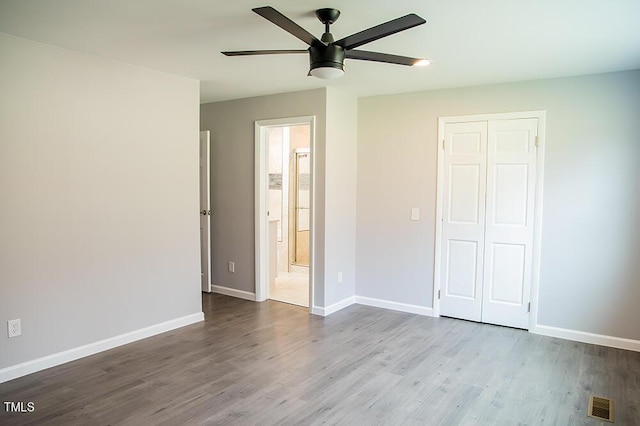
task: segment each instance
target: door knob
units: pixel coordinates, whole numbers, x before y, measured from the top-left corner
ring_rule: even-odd
[[[207,215],[207,210],[204,210],[200,211],[200,214],[203,215]]]

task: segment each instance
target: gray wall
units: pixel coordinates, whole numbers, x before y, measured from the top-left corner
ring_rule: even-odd
[[[376,298],[428,307],[432,306],[436,194],[437,118],[443,116],[536,110],[547,110],[547,120],[542,249],[538,324],[625,338],[640,339],[640,261],[640,108],[640,70],[598,75],[366,98],[359,99],[358,130],[358,165],[356,295]],[[421,220],[416,223],[409,220],[410,207],[421,207]]]
[[[326,171],[325,176],[326,195],[325,206],[326,225],[325,234],[325,263],[326,307],[331,306],[355,295],[356,216],[357,152],[357,98],[342,90],[327,87]],[[343,282],[338,282],[338,275],[341,271]]]
[[[0,76],[0,324],[5,331],[7,319],[22,319],[22,336],[8,340],[6,331],[0,332],[0,368],[6,367],[192,314],[201,312],[199,271],[198,172],[198,82],[19,39],[0,35],[1,71]]]
[[[201,105],[201,129],[212,131],[211,166],[212,246],[212,284],[255,293],[254,218],[254,121],[315,115],[315,182],[314,207],[316,215],[314,249],[315,306],[322,308],[353,296],[355,288],[355,241],[357,126],[357,99],[351,95],[330,88],[244,99]],[[235,273],[228,273],[228,261],[235,261]],[[338,272],[343,272],[343,282],[338,284]]]
[[[212,284],[253,293],[255,292],[255,264],[254,155],[255,151],[254,132],[255,121],[304,116],[316,116],[315,153],[316,158],[314,206],[317,218],[316,235],[324,235],[324,156],[326,117],[326,89],[315,90],[213,103],[201,105],[200,129],[211,131],[211,204],[212,213],[211,228]],[[314,272],[316,283],[324,282],[324,243],[322,238],[317,238],[314,247],[318,267]],[[324,296],[321,286],[316,286],[316,304],[323,304]],[[228,261],[235,261],[235,273],[228,273]]]

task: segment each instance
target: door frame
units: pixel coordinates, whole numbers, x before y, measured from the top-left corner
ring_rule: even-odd
[[[296,117],[255,121],[255,169],[254,173],[255,183],[255,300],[259,302],[267,300],[269,294],[268,231],[268,163],[269,158],[268,149],[268,128],[301,125],[310,125],[310,133],[311,177],[310,200],[311,215],[310,220],[309,261],[309,313],[315,304],[314,297],[315,279],[314,281],[315,259],[314,249],[316,216],[314,199],[315,193],[315,175],[316,164],[315,147],[315,116]]]
[[[546,110],[532,111],[456,116],[438,117],[437,160],[437,178],[435,254],[433,296],[433,316],[440,317],[440,301],[439,296],[441,288],[441,261],[443,214],[443,193],[444,171],[442,166],[444,162],[444,139],[446,125],[454,123],[500,120],[538,118],[538,136],[536,166],[536,174],[534,212],[531,283],[530,290],[530,303],[529,330],[535,328],[538,319],[539,295],[539,285],[543,204],[544,170],[546,123]]]

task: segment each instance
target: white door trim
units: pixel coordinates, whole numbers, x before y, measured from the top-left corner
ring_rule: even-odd
[[[268,142],[267,133],[269,128],[274,127],[291,126],[308,124],[310,128],[311,176],[310,204],[311,208],[309,249],[310,253],[309,276],[309,313],[314,305],[314,290],[315,282],[314,278],[315,262],[314,248],[315,234],[315,182],[314,175],[316,167],[315,144],[315,116],[297,117],[255,121],[255,252],[255,287],[256,301],[261,302],[268,298],[269,281],[268,250],[268,218],[267,214],[268,194]]]
[[[438,296],[440,291],[441,274],[443,206],[443,191],[444,171],[442,166],[444,161],[444,149],[443,144],[446,125],[452,123],[497,120],[538,118],[538,141],[534,214],[531,289],[530,299],[531,309],[529,320],[529,330],[534,329],[537,324],[538,314],[539,286],[543,201],[546,116],[546,111],[527,111],[519,112],[473,115],[448,117],[439,117],[438,122],[438,138],[437,143],[438,149],[437,170],[436,230],[433,299],[433,316],[440,317],[440,304]]]

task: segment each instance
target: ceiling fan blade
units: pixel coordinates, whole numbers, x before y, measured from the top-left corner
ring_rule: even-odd
[[[309,32],[275,9],[269,6],[261,7],[252,9],[251,10],[298,38],[310,46],[315,45],[315,46],[324,45],[324,44]]]
[[[376,40],[425,23],[427,21],[415,14],[408,14],[408,15],[392,20],[351,35],[339,40],[334,43],[341,46],[346,49],[352,49]]]
[[[412,66],[419,62],[425,60],[420,58],[414,58],[396,55],[375,52],[356,50],[350,50],[346,52],[346,58],[353,59],[387,63],[394,64]]]
[[[298,50],[262,50],[240,51],[226,51],[221,53],[227,56],[244,56],[261,55],[284,54],[289,54],[308,53],[308,50],[296,49]]]

